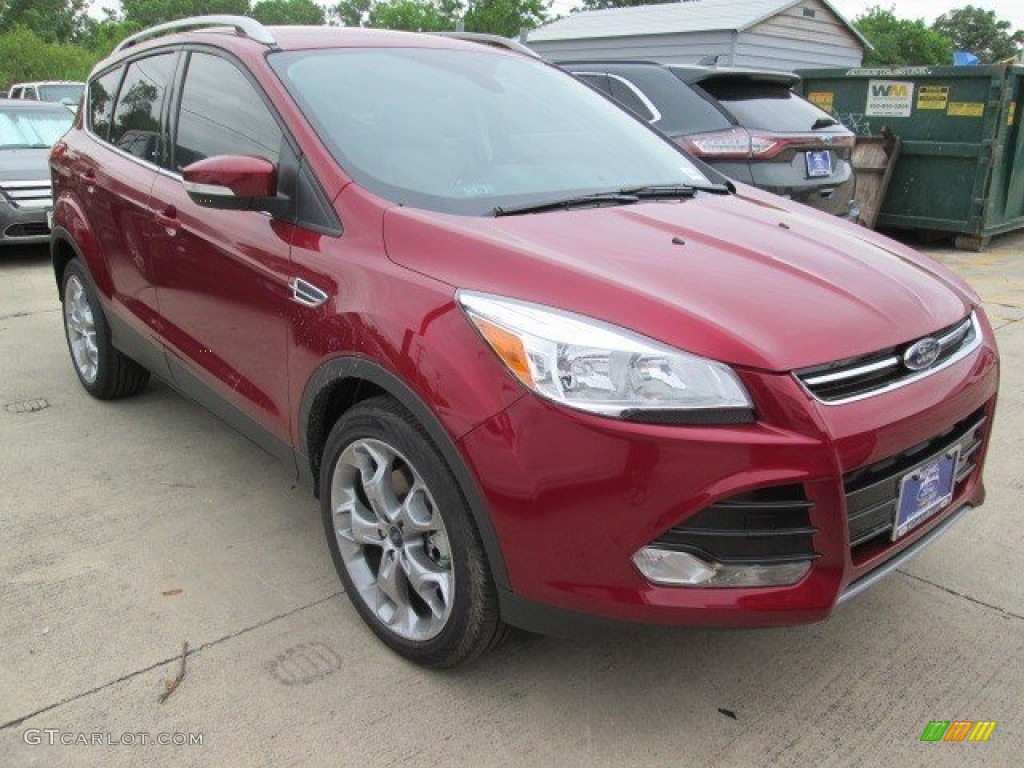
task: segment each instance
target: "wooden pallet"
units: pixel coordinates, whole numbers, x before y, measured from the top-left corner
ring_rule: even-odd
[[[860,208],[859,224],[874,230],[900,151],[901,143],[900,138],[887,129],[883,129],[883,134],[879,136],[858,137],[852,156],[852,164],[856,174],[856,187],[855,198]]]

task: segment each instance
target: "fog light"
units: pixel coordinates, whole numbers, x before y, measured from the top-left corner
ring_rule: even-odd
[[[649,547],[645,547],[636,552],[632,558],[634,563],[644,576],[653,583],[670,586],[736,587],[779,586],[793,584],[804,576],[810,568],[810,561],[774,564],[725,564],[707,561],[690,553]]]
[[[715,576],[715,570],[712,565],[689,553],[646,547],[634,553],[633,561],[645,577],[654,583],[670,585],[696,585],[705,583]]]

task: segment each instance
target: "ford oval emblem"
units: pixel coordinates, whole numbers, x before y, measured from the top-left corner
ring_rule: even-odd
[[[913,371],[919,371],[927,368],[935,362],[940,353],[940,347],[938,342],[935,338],[927,337],[915,343],[907,349],[903,356],[904,365],[909,369]]]

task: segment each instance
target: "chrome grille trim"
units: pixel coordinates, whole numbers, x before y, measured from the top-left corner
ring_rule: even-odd
[[[900,359],[894,356],[875,363],[844,370],[836,373],[810,377],[803,380],[806,385],[811,386],[858,377],[858,376],[900,364]]]
[[[14,207],[30,210],[52,208],[53,204],[51,182],[47,180],[6,180],[0,181],[0,190]]]
[[[980,347],[982,340],[981,328],[975,311],[970,316],[942,336],[936,337],[940,350],[939,360],[930,367],[917,372],[907,371],[902,375],[878,386],[869,387],[864,391],[832,398],[819,395],[814,388],[818,386],[855,379],[862,376],[902,365],[902,356],[895,354],[867,363],[863,363],[829,373],[814,373],[815,369],[819,370],[824,366],[817,366],[808,372],[795,371],[793,375],[806,392],[824,406],[842,405],[887,393],[915,382],[945,369],[962,360]],[[949,355],[949,349],[961,346]],[[870,354],[863,357],[870,358]]]

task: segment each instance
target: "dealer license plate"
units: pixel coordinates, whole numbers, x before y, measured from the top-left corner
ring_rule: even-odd
[[[807,175],[812,178],[821,177],[829,177],[832,173],[832,163],[831,152],[828,150],[815,150],[806,152],[806,161]]]
[[[951,502],[954,490],[956,470],[960,449],[958,445],[954,450],[946,452],[924,465],[905,475],[901,481],[896,517],[891,538],[896,540],[946,507]]]

